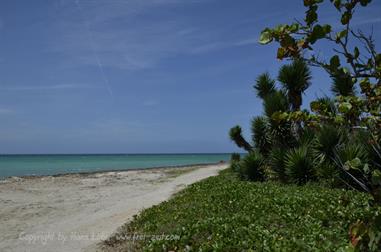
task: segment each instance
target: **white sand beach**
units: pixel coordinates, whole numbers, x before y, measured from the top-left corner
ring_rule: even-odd
[[[208,177],[217,175],[219,171],[227,167],[227,164],[179,168],[170,168],[86,174],[74,174],[58,176],[52,176],[29,178],[13,178],[0,182],[0,251],[4,252],[11,251],[36,251],[40,252],[47,251],[94,251],[97,243],[109,236],[141,210],[152,206],[168,199],[174,193],[190,184]]]

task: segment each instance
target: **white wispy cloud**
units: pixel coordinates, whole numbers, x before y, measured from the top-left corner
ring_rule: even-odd
[[[251,38],[243,39],[234,43],[235,46],[244,46],[254,44],[258,44],[259,37],[249,37]]]
[[[24,91],[51,90],[55,90],[74,89],[88,89],[101,88],[103,87],[89,85],[81,84],[59,84],[57,85],[32,86],[16,86],[0,87],[0,90],[9,91]]]
[[[153,107],[159,105],[159,102],[155,100],[147,100],[143,102],[143,106],[148,107]]]
[[[0,108],[0,115],[9,114],[15,113],[14,112],[14,110],[6,108]]]
[[[193,53],[202,53],[219,50],[227,48],[245,46],[258,43],[258,39],[259,38],[255,37],[254,38],[250,37],[251,38],[247,38],[239,40],[227,42],[226,41],[224,42],[218,41],[201,45],[194,48],[189,52]]]
[[[221,42],[222,35],[225,31],[225,27],[210,30],[203,27],[197,27],[180,17],[175,20],[170,17],[158,18],[151,17],[150,13],[165,8],[170,8],[180,4],[202,4],[209,0],[199,1],[169,0],[158,0],[102,1],[84,1],[78,0],[80,8],[73,2],[63,2],[55,23],[51,28],[57,31],[58,35],[47,50],[51,52],[59,53],[66,58],[65,66],[80,66],[87,65],[99,67],[99,62],[105,67],[111,67],[129,70],[139,70],[153,67],[164,59],[181,54],[195,54],[218,50],[230,47],[247,45],[254,42],[251,37],[235,41]]]

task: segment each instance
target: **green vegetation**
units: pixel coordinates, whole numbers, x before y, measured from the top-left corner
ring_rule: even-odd
[[[240,251],[245,250],[266,251],[343,251],[349,245],[348,238],[348,229],[351,223],[359,219],[363,219],[373,214],[372,210],[368,206],[369,195],[341,189],[329,189],[318,185],[310,184],[302,187],[294,185],[284,185],[273,182],[262,183],[242,181],[231,171],[225,170],[218,176],[209,178],[191,185],[166,202],[145,210],[130,223],[122,227],[120,231],[104,243],[104,251],[223,251]],[[165,240],[123,241],[121,238],[132,234],[161,235],[177,235],[181,238],[177,240]]]
[[[232,160],[232,167],[242,178],[254,181],[277,180],[283,183],[290,183],[301,185],[316,181],[329,187],[357,190],[369,193],[373,205],[381,206],[381,54],[377,52],[372,34],[366,35],[362,31],[353,29],[351,21],[356,9],[368,6],[371,0],[330,0],[331,4],[336,10],[342,25],[334,28],[329,24],[319,23],[319,8],[324,0],[303,0],[306,9],[304,20],[296,20],[290,24],[283,24],[273,28],[266,28],[261,32],[260,43],[265,44],[273,42],[278,43],[277,59],[291,59],[291,63],[284,64],[280,69],[277,77],[278,83],[267,73],[259,75],[254,86],[257,96],[263,100],[263,114],[252,119],[252,143],[246,141],[239,126],[235,126],[231,131],[230,137],[239,147],[243,147],[249,153],[242,161]],[[381,251],[381,215],[377,213],[353,224],[350,230],[351,249],[358,251]],[[303,94],[312,84],[310,66],[321,68],[327,72],[332,79],[331,84],[332,97],[321,97],[310,103],[310,110],[302,110]],[[333,49],[323,55],[333,55],[327,59],[321,58],[321,52],[315,49],[320,41],[330,44]]]

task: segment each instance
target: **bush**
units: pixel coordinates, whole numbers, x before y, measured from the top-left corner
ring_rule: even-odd
[[[240,162],[238,161],[231,161],[230,167],[233,172],[240,173]]]
[[[302,145],[309,145],[313,144],[316,140],[316,134],[315,130],[314,130],[310,128],[306,127],[299,130],[299,134],[297,143],[299,146]]]
[[[271,141],[269,131],[269,127],[268,122],[266,117],[262,116],[258,116],[254,118],[253,117],[251,128],[252,134],[252,138],[254,145],[259,151],[261,154],[266,155],[271,147]]]
[[[329,160],[327,160],[320,163],[320,164],[316,166],[316,174],[319,181],[330,187],[342,187],[343,183],[341,179],[340,181],[340,169]]]
[[[285,165],[286,173],[289,179],[293,182],[300,185],[305,183],[315,178],[314,162],[311,154],[309,150],[309,146],[303,144],[303,146],[289,150],[286,156]]]
[[[323,125],[318,131],[316,135],[316,140],[317,140],[315,148],[321,153],[324,154],[325,158],[332,159],[334,155],[334,151],[336,147],[340,142],[342,137],[340,130],[332,125]]]
[[[231,162],[239,162],[241,158],[241,155],[238,153],[232,153],[231,156]]]
[[[268,95],[263,99],[263,103],[265,115],[269,118],[271,118],[274,113],[277,112],[282,112],[289,111],[290,105],[287,98],[286,94],[282,91],[277,90]]]
[[[269,161],[270,167],[273,172],[275,172],[276,176],[281,182],[285,182],[287,181],[287,177],[285,171],[285,161],[287,149],[283,148],[273,148],[270,152],[269,157]]]
[[[370,160],[368,160],[368,155],[367,151],[361,144],[355,143],[345,143],[347,144],[343,144],[337,148],[337,153],[336,157],[339,163],[345,164],[347,161],[351,161],[357,158],[360,159],[361,162],[366,163]]]
[[[263,181],[265,180],[264,165],[264,160],[262,155],[258,152],[251,152],[241,160],[239,164],[240,168],[240,174],[242,178],[253,181]]]

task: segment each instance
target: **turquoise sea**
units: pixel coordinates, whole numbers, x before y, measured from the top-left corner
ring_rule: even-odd
[[[0,155],[0,178],[4,178],[12,176],[18,176],[51,175],[70,173],[104,171],[137,169],[171,166],[178,166],[198,164],[216,163],[222,160],[225,161],[229,160],[231,154],[94,154],[88,155]]]

